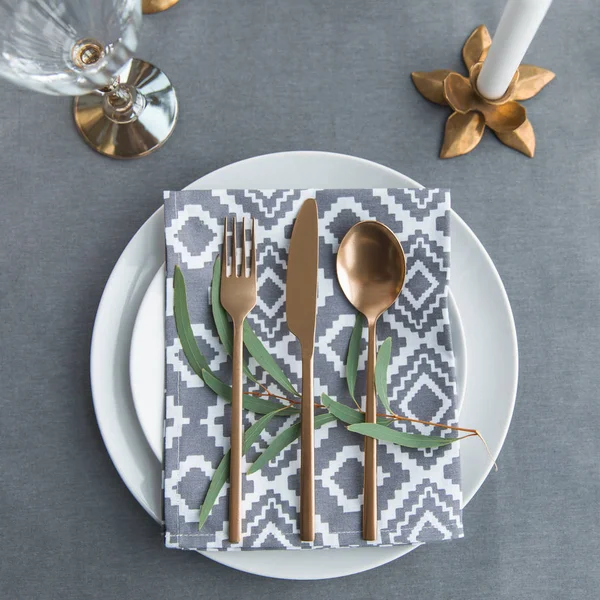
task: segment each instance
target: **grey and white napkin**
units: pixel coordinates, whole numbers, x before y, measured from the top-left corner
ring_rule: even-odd
[[[193,332],[212,370],[224,381],[231,382],[230,363],[220,343],[212,319],[209,294],[213,263],[220,251],[224,216],[255,216],[258,247],[258,302],[249,317],[250,324],[296,387],[301,385],[300,347],[286,325],[285,302],[286,258],[294,219],[304,199],[316,197],[319,211],[320,243],[319,293],[315,359],[315,396],[324,393],[351,406],[345,375],[345,358],[356,314],[338,286],[334,264],[338,246],[349,227],[360,220],[374,219],[385,223],[397,233],[408,259],[405,288],[393,307],[383,316],[378,325],[379,342],[391,335],[393,342],[389,378],[389,394],[394,411],[405,416],[456,425],[456,387],[454,358],[451,345],[448,306],[450,191],[430,189],[305,190],[222,190],[165,192],[166,278],[166,401],[164,483],[165,544],[171,548],[202,550],[329,548],[405,544],[463,537],[458,444],[435,449],[406,449],[380,442],[378,454],[379,518],[380,540],[366,543],[361,535],[363,437],[347,431],[341,422],[332,422],[315,431],[316,491],[316,540],[312,544],[299,541],[299,443],[293,443],[259,472],[243,478],[243,542],[232,546],[228,541],[227,502],[228,484],[222,490],[205,525],[198,529],[199,511],[212,476],[229,445],[229,404],[215,395],[189,367],[177,336],[172,310],[174,265],[178,265],[184,273]],[[277,435],[298,417],[275,417],[245,459],[245,470]],[[276,393],[286,395],[251,357],[248,365],[258,379]],[[424,434],[451,435],[452,431],[404,422],[403,430]],[[364,342],[356,386],[357,398],[364,400],[366,346]],[[246,429],[259,417],[245,411]],[[246,380],[246,390],[260,389]]]

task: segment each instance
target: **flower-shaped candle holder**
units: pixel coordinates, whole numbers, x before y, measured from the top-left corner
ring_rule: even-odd
[[[178,2],[178,0],[142,0],[142,9],[144,14],[151,14],[159,12],[166,10]]]
[[[453,111],[446,123],[443,145],[440,154],[440,158],[450,158],[468,153],[477,146],[483,135],[486,126],[493,130],[500,141],[532,158],[535,150],[535,135],[525,109],[518,101],[526,100],[534,96],[556,76],[553,72],[536,66],[522,64],[516,73],[507,91],[502,98],[495,100],[487,99],[478,92],[476,81],[492,41],[486,26],[480,25],[469,37],[463,47],[462,56],[469,73],[468,78],[458,73],[442,69],[429,72],[412,72],[412,79],[419,92],[430,101],[443,105],[449,105]]]

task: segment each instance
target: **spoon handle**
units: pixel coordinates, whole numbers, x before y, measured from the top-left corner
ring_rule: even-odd
[[[370,437],[364,437],[364,488],[363,511],[363,539],[370,541],[376,541],[377,537],[377,441]],[[369,323],[368,332],[367,389],[365,423],[376,423],[375,365],[376,361],[376,320]]]

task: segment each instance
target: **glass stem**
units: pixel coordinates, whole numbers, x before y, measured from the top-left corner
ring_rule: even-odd
[[[103,96],[103,107],[105,115],[114,122],[119,123],[128,123],[136,120],[144,109],[146,102],[144,95],[136,89],[133,85],[129,84],[121,83],[117,77],[109,85],[96,91]]]

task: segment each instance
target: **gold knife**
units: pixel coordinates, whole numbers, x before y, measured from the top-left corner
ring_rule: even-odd
[[[314,418],[313,365],[317,304],[318,257],[319,253],[318,216],[316,199],[307,199],[301,207],[294,224],[288,258],[286,286],[286,303],[287,321],[289,329],[297,338],[301,346],[302,362],[301,445],[300,500],[300,536],[302,541],[314,541],[315,490],[314,485]]]

